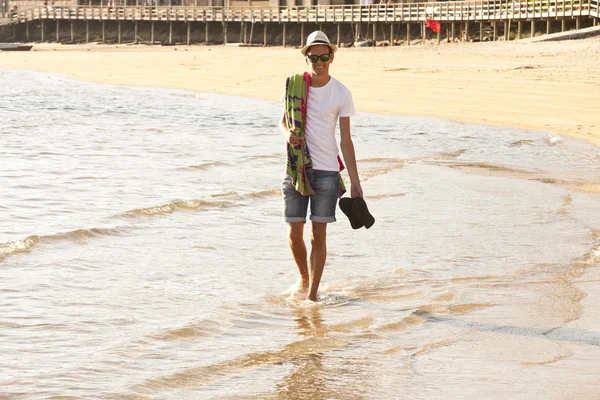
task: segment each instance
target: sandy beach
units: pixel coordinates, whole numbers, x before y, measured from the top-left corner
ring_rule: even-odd
[[[290,296],[298,275],[286,244],[286,227],[281,218],[281,179],[285,149],[276,127],[285,77],[306,68],[298,48],[242,48],[235,46],[165,46],[36,44],[33,52],[0,53],[0,115],[2,203],[0,207],[0,338],[0,385],[10,398],[124,398],[397,399],[399,395],[413,399],[597,399],[600,370],[600,162],[599,86],[600,38],[574,41],[537,43],[517,42],[434,44],[381,48],[341,48],[331,72],[351,89],[359,114],[352,122],[361,179],[369,207],[377,221],[373,229],[354,231],[341,211],[328,233],[329,252],[319,304],[307,304]],[[28,70],[63,74],[66,78],[33,73]]]
[[[409,47],[343,48],[337,54],[332,73],[352,90],[358,111],[406,115],[436,117],[471,123],[539,130],[572,136],[600,145],[600,126],[597,115],[600,96],[597,68],[600,63],[599,38],[581,40],[537,43],[511,42],[413,45]],[[236,46],[190,46],[154,47],[130,45],[66,45],[48,43],[35,45],[34,51],[26,53],[1,53],[0,68],[26,69],[64,74],[75,79],[114,84],[174,88],[278,100],[286,75],[304,70],[304,61],[297,48],[240,48]]]

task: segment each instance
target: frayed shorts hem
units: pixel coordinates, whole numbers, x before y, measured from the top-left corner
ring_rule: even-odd
[[[310,218],[311,221],[321,223],[331,223],[336,222],[336,218],[334,217],[327,217],[315,216],[311,215]]]
[[[335,217],[328,217],[310,216],[310,220],[314,222],[323,223],[332,223],[337,221]],[[306,223],[306,218],[296,217],[287,217],[289,218],[284,217],[284,222],[287,223],[298,223],[296,222]]]
[[[289,223],[294,223],[299,222],[306,223],[306,218],[298,217],[284,217],[284,222]]]

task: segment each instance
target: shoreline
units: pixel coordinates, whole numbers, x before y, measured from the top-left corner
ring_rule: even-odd
[[[342,48],[337,54],[330,72],[351,90],[357,111],[438,118],[476,124],[499,126],[561,134],[600,146],[600,125],[597,121],[597,108],[600,103],[600,92],[596,69],[600,64],[599,37],[579,40],[537,43],[497,42],[366,48]],[[0,68],[5,68],[57,73],[79,80],[128,86],[155,87],[217,93],[277,101],[283,89],[285,76],[304,70],[304,61],[297,48],[184,45],[151,47],[142,45],[102,45],[98,44],[70,45],[44,43],[35,45],[31,52],[12,52],[0,54]]]

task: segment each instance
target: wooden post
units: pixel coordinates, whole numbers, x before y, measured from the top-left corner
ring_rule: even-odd
[[[451,39],[453,43],[455,41],[455,37],[456,29],[455,22],[452,22],[451,27]]]
[[[535,33],[535,22],[533,19],[531,22],[531,33],[530,37],[533,38]]]
[[[576,29],[579,30],[580,28],[581,18],[576,18]]]
[[[263,26],[264,26],[263,35],[264,46],[266,47],[267,45],[267,23],[264,23]]]
[[[301,42],[300,46],[303,47],[304,45],[304,30],[305,24],[303,23],[301,23],[301,35],[300,33],[301,38]]]
[[[437,33],[437,44],[440,44],[441,40],[441,32],[442,30],[440,26],[440,30]]]
[[[26,26],[26,39],[29,43],[30,40],[29,25],[29,24],[27,21]]]
[[[121,44],[121,22],[123,21],[119,20],[118,23],[118,27],[117,31],[118,35],[118,44]]]
[[[209,25],[208,20],[205,25],[205,43],[208,43],[209,39]]]
[[[505,41],[508,41],[510,37],[509,33],[510,29],[510,23],[509,21],[505,21],[504,24],[504,31]]]
[[[519,19],[518,23],[517,40],[519,40],[521,39],[522,29],[522,21],[520,20]]]
[[[551,23],[550,19],[548,19],[546,25],[546,34],[550,34],[551,32]]]
[[[341,36],[340,27],[340,23],[337,23],[337,46],[339,47],[341,43]]]
[[[407,44],[409,47],[411,42],[410,27],[410,23],[407,23]]]
[[[243,25],[243,37],[244,43],[248,44],[247,26],[246,22],[244,22]]]
[[[375,23],[373,23],[373,46],[376,46],[377,35],[377,31],[376,30],[377,24]]]
[[[283,26],[282,43],[283,47],[286,47],[286,25],[284,22]]]
[[[74,24],[72,19],[70,22],[71,39],[71,43],[75,42],[74,41]]]
[[[89,20],[86,20],[86,43],[89,43]]]
[[[469,21],[465,22],[465,41],[469,42],[469,22],[467,22]]]
[[[390,46],[394,46],[394,23],[390,24]]]
[[[57,18],[56,23],[56,42],[58,43],[60,40],[59,25],[59,21]]]
[[[134,23],[134,44],[138,44],[138,22],[137,19]]]
[[[43,18],[41,21],[41,40],[43,43],[45,35],[45,33],[44,35],[45,26]]]
[[[153,21],[151,21],[151,44],[154,44],[155,34],[155,22]]]
[[[172,44],[173,28],[173,23],[171,22],[169,22],[169,44]]]
[[[566,21],[567,20],[563,19],[561,21],[561,32],[564,32],[566,29]]]
[[[497,24],[495,20],[492,22],[493,28],[493,41],[496,41],[497,39]]]
[[[255,21],[253,17],[251,24],[250,35],[249,40],[249,44],[251,47],[252,43],[253,32]]]
[[[102,42],[105,43],[105,22],[103,19],[101,25]]]
[[[483,34],[484,26],[483,22],[480,22],[480,33],[479,31],[480,35],[479,35],[480,37],[480,42],[483,42]]]

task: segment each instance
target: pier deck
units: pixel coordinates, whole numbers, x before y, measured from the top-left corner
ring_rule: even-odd
[[[485,1],[468,1],[413,3],[395,3],[369,6],[361,5],[269,7],[119,6],[41,6],[19,11],[4,23],[0,30],[14,39],[47,41],[53,35],[56,41],[86,41],[117,42],[128,41],[150,43],[189,43],[228,44],[228,38],[240,36],[240,43],[250,44],[262,35],[262,45],[303,45],[306,24],[309,30],[317,27],[333,35],[337,44],[367,40],[375,45],[380,38],[392,46],[403,41],[410,46],[412,38],[425,40],[428,36],[424,26],[426,19],[440,22],[443,28],[437,33],[438,44],[444,36],[447,40],[508,40],[556,32],[558,20],[561,32],[598,25],[600,0],[489,0]],[[546,28],[539,30],[543,20]],[[248,36],[247,25],[251,29]],[[366,26],[367,34],[362,31]]]
[[[358,5],[278,7],[265,8],[261,7],[227,8],[223,7],[113,6],[80,6],[58,7],[41,6],[20,11],[12,18],[5,20],[5,23],[21,23],[43,19],[80,20],[164,21],[283,23],[305,23],[416,22],[423,21],[427,18],[441,22],[491,21],[574,18],[579,17],[599,18],[599,0],[491,0],[489,1],[467,1],[389,4],[368,6]]]

